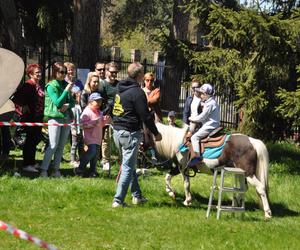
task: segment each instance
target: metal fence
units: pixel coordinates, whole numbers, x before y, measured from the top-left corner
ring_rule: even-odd
[[[71,61],[71,56],[51,51],[44,53],[35,50],[27,49],[23,59],[24,59],[25,64],[34,63],[38,63],[42,65],[43,73],[43,77],[42,82],[46,82],[50,79],[51,71],[51,66],[53,62],[60,61]],[[237,113],[231,101],[223,96],[217,96],[217,102],[219,103],[221,110],[221,121],[224,126],[232,128],[236,128],[238,124]],[[182,117],[182,113],[187,96],[191,94],[189,87],[184,84],[184,79],[188,78],[187,74],[185,71],[182,77],[181,85],[179,93],[178,103],[173,103],[172,109],[177,111],[177,117],[180,118]],[[127,68],[131,62],[129,59],[125,60],[124,59],[119,61],[113,61],[118,64],[119,71],[118,76],[119,80],[123,79],[127,77]],[[152,61],[145,58],[141,63],[144,67],[144,72],[155,72],[155,65]],[[173,93],[177,90],[172,86],[172,83],[165,83],[165,88],[161,90],[162,92],[162,96],[164,96],[164,90],[168,94]],[[98,61],[107,63],[111,61],[111,59],[109,55],[109,51],[101,51],[101,57]],[[164,107],[164,103],[162,100],[161,105],[164,114],[170,111]],[[168,68],[167,64],[165,67]]]
[[[222,126],[229,128],[237,128],[239,121],[239,114],[233,103],[234,97],[231,93],[229,89],[224,89],[217,91],[216,100],[220,106],[221,116],[221,122]],[[71,59],[70,55],[66,55],[49,51],[45,54],[38,51],[27,50],[24,56],[24,60],[25,64],[32,63],[38,63],[42,65],[43,69],[43,82],[46,82],[50,77],[51,64],[56,61],[70,61]],[[181,119],[185,101],[187,97],[191,94],[190,88],[184,83],[185,79],[188,79],[188,71],[183,74],[180,88],[178,102],[172,103],[174,108],[173,110],[177,111],[177,115],[178,119]],[[119,67],[118,79],[120,80],[127,77],[127,70],[128,66],[131,62],[130,59],[125,60],[123,59],[119,61],[115,61]],[[144,67],[144,72],[155,72],[155,66],[152,61],[147,59],[143,59],[142,64]],[[165,88],[161,88],[162,96],[164,96],[166,90],[167,94],[176,92],[177,95],[179,91],[175,89],[170,82],[164,84]],[[294,127],[291,132],[289,138],[294,140],[299,141],[299,127]],[[110,62],[111,58],[108,56],[109,50],[102,53],[103,58],[99,58],[99,61]],[[160,104],[164,114],[167,114],[170,110],[166,109],[164,105],[163,99]]]

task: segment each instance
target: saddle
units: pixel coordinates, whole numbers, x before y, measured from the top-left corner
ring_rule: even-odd
[[[226,134],[224,134],[223,129],[223,127],[219,127],[214,130],[205,138],[200,141],[199,140],[199,144],[201,149],[201,155],[205,150],[205,148],[213,148],[222,146],[224,143],[226,138]]]

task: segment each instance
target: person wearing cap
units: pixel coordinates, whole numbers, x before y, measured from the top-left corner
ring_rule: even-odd
[[[185,102],[183,112],[183,122],[189,126],[189,131],[190,135],[193,133],[196,127],[196,124],[190,121],[189,118],[191,116],[196,116],[201,113],[202,109],[201,104],[200,92],[196,91],[195,90],[195,89],[200,87],[201,86],[199,81],[197,79],[193,79],[191,85],[192,92],[190,96],[188,96]]]
[[[97,177],[98,175],[96,167],[99,152],[102,139],[102,133],[103,127],[110,121],[109,116],[103,116],[103,114],[100,110],[102,103],[103,98],[101,96],[99,92],[95,92],[90,94],[88,98],[88,104],[81,114],[81,124],[83,128],[83,135],[84,143],[87,145],[88,149],[80,158],[80,162],[79,167],[74,169],[75,174],[81,176],[84,174],[87,164],[90,163],[90,170],[89,177]]]
[[[136,62],[128,65],[128,78],[120,81],[117,87],[117,93],[115,99],[113,111],[113,134],[115,143],[117,147],[122,154],[122,161],[119,180],[117,188],[112,205],[113,208],[122,207],[125,205],[124,200],[126,196],[129,186],[132,194],[132,203],[135,205],[141,204],[147,202],[147,199],[143,197],[139,184],[135,168],[137,163],[138,150],[142,135],[141,131],[143,122],[146,125],[154,136],[156,141],[160,141],[162,137],[157,128],[154,122],[152,115],[148,109],[146,96],[140,85],[144,76],[144,67],[140,63]]]
[[[189,119],[192,122],[199,123],[203,123],[199,130],[194,133],[191,138],[192,147],[191,160],[189,166],[195,165],[202,160],[202,155],[201,157],[200,150],[199,141],[204,138],[212,131],[220,126],[220,110],[219,106],[215,100],[213,94],[214,96],[214,91],[213,87],[209,84],[205,83],[200,88],[196,88],[195,91],[200,92],[200,95],[202,103],[203,111],[198,115],[194,116],[190,116]]]
[[[171,111],[168,113],[167,122],[168,120],[168,125],[175,127],[179,127],[175,122],[176,119],[176,115],[175,111]]]

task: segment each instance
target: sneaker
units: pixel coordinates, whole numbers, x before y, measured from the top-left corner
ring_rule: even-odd
[[[132,200],[132,204],[136,205],[143,204],[148,202],[148,199],[144,197],[139,197],[141,198],[137,197],[133,197]]]
[[[202,162],[203,158],[202,156],[199,156],[192,158],[188,164],[188,167],[192,167],[197,165],[198,164]]]
[[[48,174],[46,170],[42,170],[40,173],[40,177],[46,177],[44,178],[48,177]]]
[[[71,161],[70,163],[74,168],[78,168],[80,163],[81,162],[75,161]]]
[[[91,172],[89,175],[90,178],[95,178],[99,177],[99,173],[97,172]]]
[[[153,165],[156,165],[158,162],[157,158],[154,156],[152,156],[151,159]]]
[[[127,206],[126,203],[120,203],[116,201],[115,200],[112,204],[112,208],[126,207]]]
[[[141,168],[137,168],[136,170],[136,174],[139,176],[143,174],[141,173],[143,173]]]
[[[110,170],[110,166],[109,162],[105,162],[104,164],[103,162],[103,170],[105,171],[109,171]]]
[[[51,177],[55,178],[59,178],[62,177],[62,176],[59,170],[54,171],[51,175]]]
[[[23,171],[37,173],[38,171],[34,166],[30,165],[23,167],[22,171],[23,169]]]
[[[34,168],[38,170],[42,168],[41,167],[37,162],[35,165],[33,165]]]
[[[73,170],[75,175],[78,176],[82,176],[83,175],[83,171],[81,170],[77,167],[78,168],[74,168]]]

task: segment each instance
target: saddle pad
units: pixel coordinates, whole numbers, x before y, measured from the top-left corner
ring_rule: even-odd
[[[205,148],[205,150],[203,154],[203,158],[210,159],[214,159],[218,158],[221,154],[224,147],[227,141],[230,136],[231,135],[226,135],[225,141],[224,142],[221,146],[217,147],[209,147]]]

